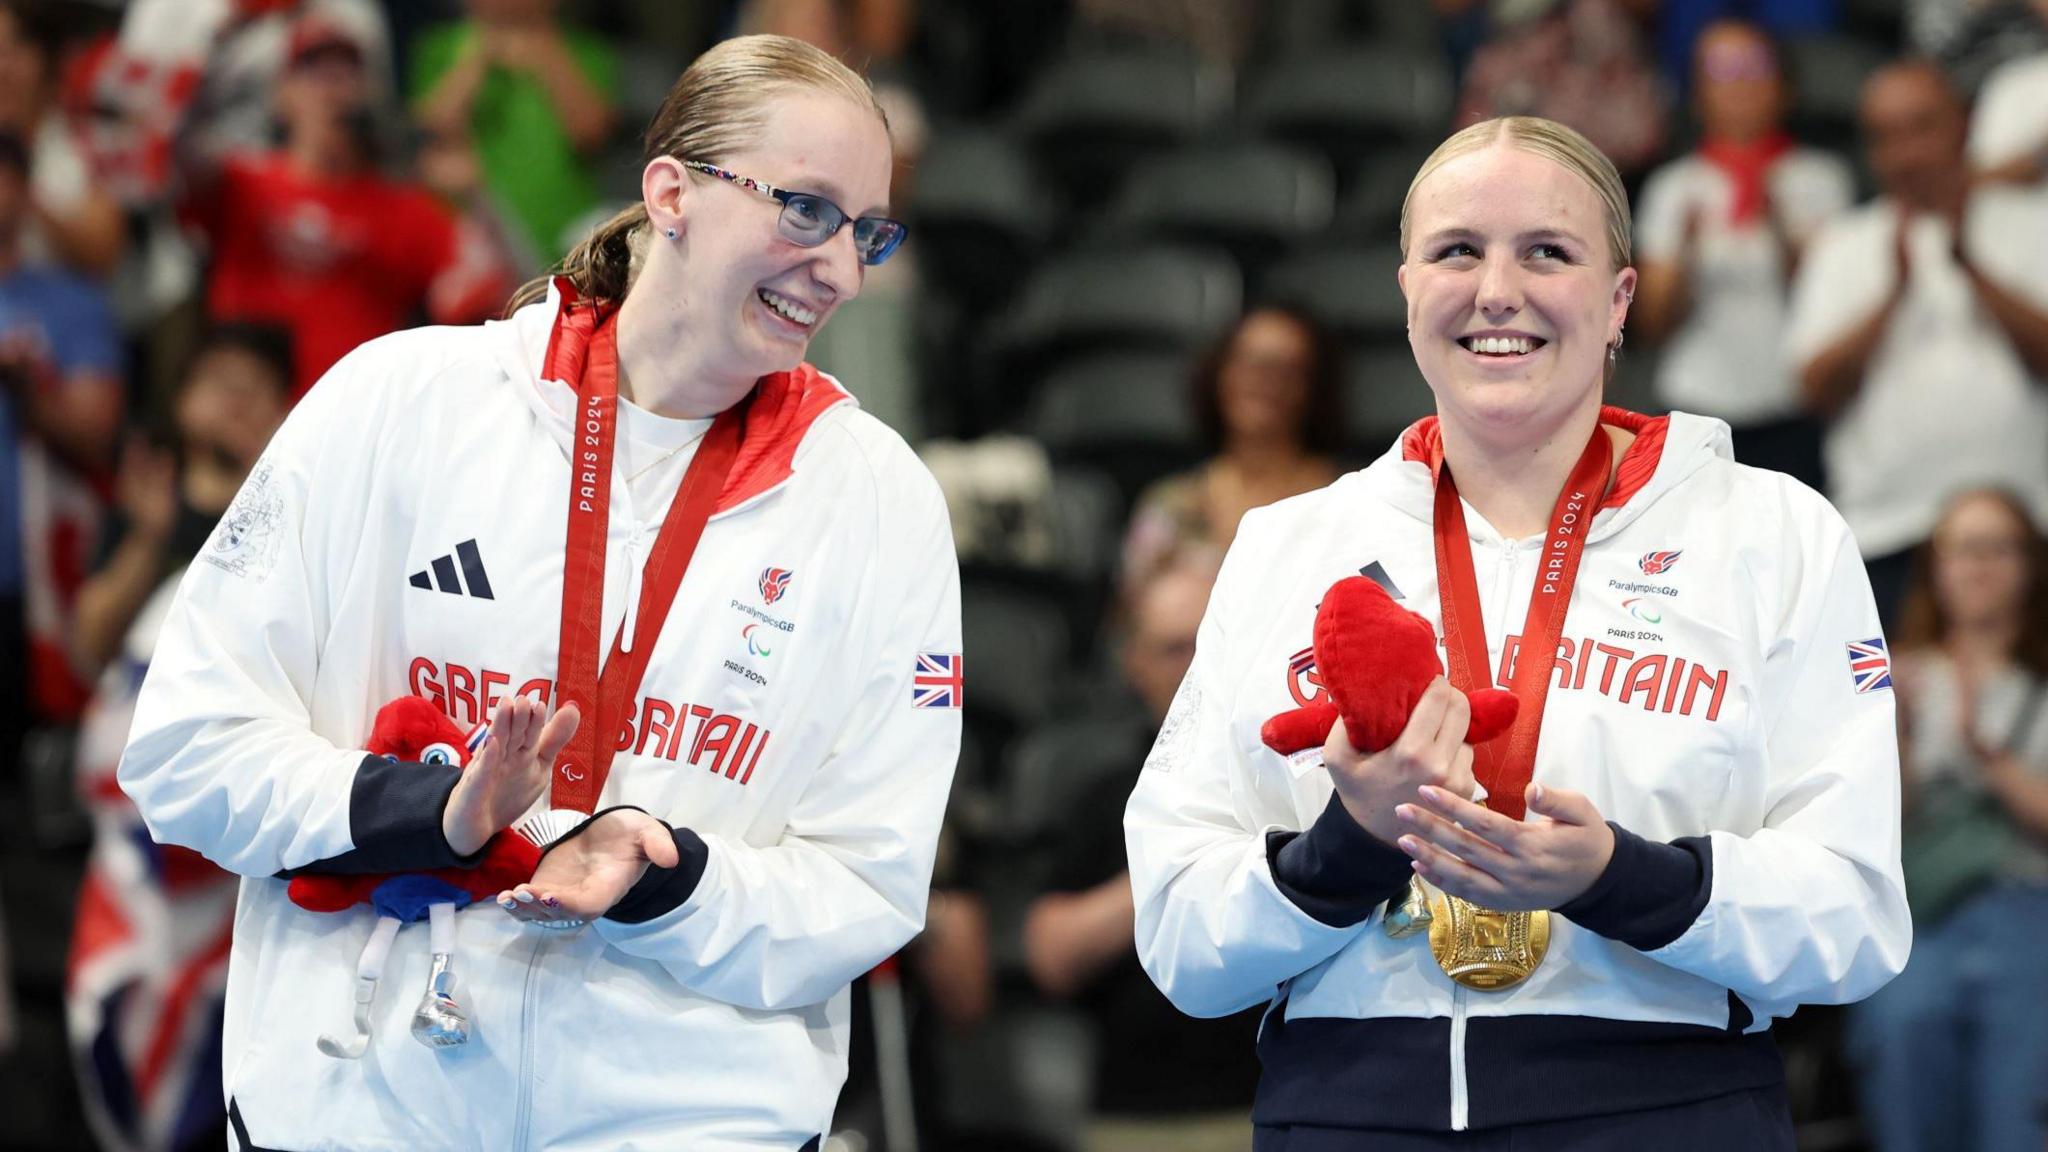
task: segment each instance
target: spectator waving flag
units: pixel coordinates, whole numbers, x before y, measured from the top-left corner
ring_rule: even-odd
[[[156,631],[179,582],[174,572],[140,614],[120,654],[101,676],[80,728],[77,765],[80,787],[93,820],[94,842],[79,895],[66,980],[67,1027],[89,1122],[100,1147],[111,1152],[169,1152],[221,1132],[225,1121],[220,1078],[223,999],[238,880],[191,850],[156,844],[114,777]]]

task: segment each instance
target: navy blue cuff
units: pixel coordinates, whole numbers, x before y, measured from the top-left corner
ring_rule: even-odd
[[[629,925],[643,923],[671,912],[689,898],[699,883],[708,864],[708,847],[697,833],[689,829],[669,827],[680,859],[677,867],[665,868],[650,864],[641,878],[602,918]],[[611,811],[634,806],[622,805],[600,811],[549,849],[579,833],[592,822]]]
[[[1334,793],[1322,814],[1306,832],[1271,832],[1267,838],[1267,852],[1276,887],[1305,913],[1333,927],[1348,927],[1366,918],[1374,908],[1404,891],[1413,874],[1408,855],[1378,839],[1358,824]]]
[[[348,874],[427,871],[452,867],[471,867],[481,860],[484,850],[467,857],[456,855],[445,839],[442,827],[444,809],[462,770],[459,766],[395,761],[379,755],[366,754],[356,773],[351,790],[349,812],[351,839],[356,847],[345,853],[278,874],[287,877],[300,874]]]
[[[1669,945],[1691,927],[1707,903],[1712,888],[1712,850],[1708,837],[1685,837],[1667,844],[1647,840],[1609,821],[1615,837],[1614,853],[1600,877],[1585,893],[1554,910],[1581,927],[1646,952]]]

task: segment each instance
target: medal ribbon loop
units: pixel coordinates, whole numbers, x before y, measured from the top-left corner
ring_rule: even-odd
[[[565,309],[550,350],[548,367],[576,386],[556,689],[558,706],[575,702],[583,719],[551,774],[550,806],[593,812],[614,758],[625,740],[627,716],[648,666],[653,647],[737,455],[749,398],[719,414],[699,445],[670,504],[644,568],[638,605],[624,617],[637,623],[631,638],[621,629],[600,672],[601,626],[618,399],[617,314],[576,317],[575,304]],[[573,338],[577,322],[596,325],[580,349]]]
[[[1520,702],[1515,721],[1507,735],[1474,748],[1474,776],[1487,791],[1487,806],[1519,822],[1525,815],[1525,791],[1532,778],[1543,713],[1557,650],[1590,523],[1604,496],[1612,464],[1612,445],[1598,424],[1559,495],[1545,538],[1509,686]],[[1492,685],[1493,676],[1463,508],[1448,461],[1439,463],[1435,492],[1433,526],[1448,680],[1465,693]]]

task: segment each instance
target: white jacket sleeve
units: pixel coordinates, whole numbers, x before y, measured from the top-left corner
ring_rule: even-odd
[[[920,652],[961,656],[958,569],[943,501],[928,475],[918,491],[882,501],[874,567],[861,601],[874,607],[873,625],[850,644],[846,677],[864,686],[830,753],[794,807],[780,842],[765,848],[681,827],[675,831],[683,865],[650,873],[595,929],[612,945],[628,954],[656,961],[693,992],[748,1009],[779,1010],[821,1002],[906,944],[922,927],[936,845],[960,745],[962,713],[955,707],[913,707],[913,676]]]
[[[291,412],[184,578],[157,642],[117,777],[158,841],[190,847],[237,874],[264,876],[352,854],[368,854],[359,871],[390,864],[451,862],[438,828],[441,805],[417,791],[424,787],[444,798],[454,773],[385,774],[364,768],[365,752],[338,747],[312,730],[310,702],[332,612],[363,530],[374,446],[369,430],[382,389],[376,386],[381,354],[371,345],[342,360]],[[426,855],[381,852],[424,837]],[[371,809],[396,823],[361,819]],[[399,791],[378,791],[380,777]]]
[[[1845,523],[1817,497],[1802,490],[1788,513],[1806,519],[1784,543],[1794,589],[1767,656],[1760,696],[1767,743],[1767,796],[1763,826],[1748,836],[1712,831],[1708,898],[1688,929],[1649,955],[1676,968],[1715,981],[1780,1016],[1799,1003],[1846,1003],[1867,996],[1904,969],[1912,931],[1900,866],[1900,790],[1893,694],[1874,679],[1860,693],[1850,667],[1850,643],[1883,643],[1867,577]]]
[[[1136,947],[1143,967],[1165,995],[1184,1012],[1197,1017],[1221,1017],[1272,998],[1281,984],[1321,963],[1353,939],[1384,894],[1360,896],[1355,870],[1317,893],[1357,898],[1317,901],[1291,891],[1274,873],[1280,846],[1322,850],[1325,863],[1343,869],[1401,854],[1372,840],[1337,806],[1305,834],[1249,826],[1235,801],[1232,778],[1249,770],[1239,759],[1228,727],[1241,671],[1233,666],[1226,622],[1233,612],[1232,575],[1239,557],[1259,547],[1246,542],[1254,515],[1240,531],[1198,632],[1197,650],[1126,809],[1125,832],[1136,911]],[[1409,871],[1399,862],[1400,884]],[[1322,919],[1303,907],[1323,909]]]

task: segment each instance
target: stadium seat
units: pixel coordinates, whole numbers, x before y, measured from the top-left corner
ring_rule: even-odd
[[[1383,45],[1328,50],[1273,62],[1252,83],[1240,118],[1259,133],[1316,147],[1347,170],[1372,156],[1391,142],[1436,142],[1448,124],[1452,93],[1447,69],[1437,56]]]
[[[1433,145],[1390,146],[1377,152],[1358,167],[1346,184],[1346,190],[1337,206],[1333,227],[1338,234],[1364,241],[1383,243],[1396,242],[1401,207],[1413,178],[1433,149]]]
[[[1078,584],[1097,585],[1106,582],[1117,564],[1126,509],[1123,497],[1112,475],[1090,468],[1069,467],[1056,470],[1053,479],[1054,534],[1061,575]]]
[[[1437,55],[1443,52],[1439,18],[1429,4],[1388,3],[1383,0],[1343,0],[1353,25],[1351,38],[1380,45],[1390,45],[1424,54]]]
[[[1857,123],[1862,87],[1869,75],[1888,60],[1889,54],[1880,47],[1854,37],[1818,36],[1788,41],[1784,46],[1784,55],[1794,91],[1789,118],[1790,131],[1808,143],[1852,154],[1857,151]]]
[[[1001,301],[1038,254],[1053,226],[1055,206],[1020,143],[993,131],[961,131],[935,136],[917,165],[909,219],[916,242],[910,246],[937,290],[956,294],[967,308],[975,311]]]
[[[1187,353],[1220,331],[1238,315],[1242,298],[1241,277],[1235,263],[1222,254],[1185,249],[1162,248],[1131,251],[1085,251],[1046,261],[1031,274],[1008,313],[999,319],[993,337],[998,355],[1008,367],[1028,378],[1054,361],[1079,352],[1109,348]]]
[[[1397,245],[1390,236],[1375,244],[1340,247],[1314,244],[1293,254],[1263,277],[1259,298],[1294,303],[1309,310],[1343,339],[1358,344],[1400,343],[1406,324],[1406,304],[1395,275],[1402,259]]]
[[[1192,464],[1203,454],[1189,393],[1187,362],[1174,356],[1107,355],[1072,364],[1050,375],[1038,389],[1029,422],[1030,431],[1051,451],[1056,464],[1078,464],[1099,470],[1113,479],[1126,505],[1151,481]]]
[[[1384,0],[1289,0],[1270,5],[1262,15],[1259,49],[1263,56],[1280,56],[1324,49],[1334,43],[1398,44],[1426,51],[1441,51],[1437,20],[1428,3],[1395,3]]]
[[[962,600],[963,649],[966,654],[966,718],[983,733],[983,750],[994,755],[1017,730],[1042,722],[1050,713],[1056,687],[1068,677],[1071,648],[1070,627],[1063,607],[1055,592],[1010,581],[981,578],[963,581]]]
[[[1284,248],[1322,231],[1332,219],[1335,179],[1327,161],[1315,153],[1278,144],[1256,143],[1200,146],[1145,160],[1134,169],[1108,216],[1107,229],[1124,236],[1203,243],[1229,250],[1244,267],[1264,264]]]
[[[1021,102],[1013,124],[1031,143],[1040,165],[1076,204],[1096,204],[1115,188],[1130,165],[1143,156],[1189,143],[1202,135],[1228,106],[1230,91],[1224,80],[1192,55],[1166,50],[1082,51],[1051,62],[1040,74]]]
[[[1383,453],[1409,424],[1435,412],[1434,396],[1420,374],[1409,347],[1389,345],[1358,352],[1349,360],[1345,399],[1347,438],[1368,462]]]
[[[1139,715],[1106,715],[1054,720],[1027,733],[1012,747],[1005,773],[1005,808],[1000,835],[1015,843],[1040,839],[1055,831],[1067,812],[1102,781],[1122,777],[1134,781],[1151,745],[1152,731]]]

